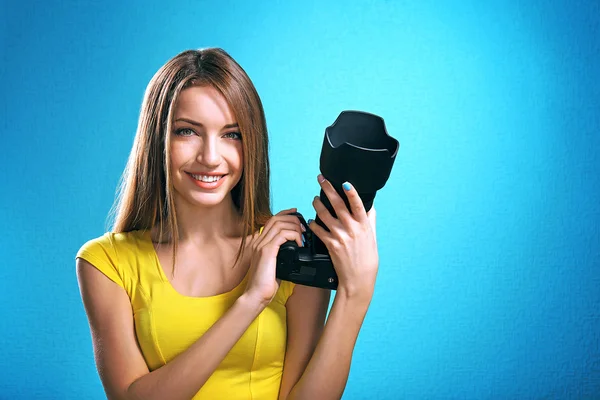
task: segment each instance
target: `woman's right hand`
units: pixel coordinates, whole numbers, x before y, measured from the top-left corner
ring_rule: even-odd
[[[261,234],[255,234],[251,244],[251,263],[249,273],[249,277],[245,292],[250,298],[265,306],[270,303],[279,289],[280,279],[276,279],[276,259],[280,246],[287,241],[294,241],[300,246],[302,246],[302,236],[303,228],[298,217],[289,213],[297,212],[296,208],[281,211],[269,219],[265,225]]]

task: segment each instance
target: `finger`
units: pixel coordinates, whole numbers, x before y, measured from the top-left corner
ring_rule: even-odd
[[[331,233],[326,230],[318,224],[313,220],[311,220],[308,225],[311,230],[324,244],[329,243],[329,242],[332,238],[332,237]]]
[[[372,208],[367,212],[367,216],[370,222],[374,225],[376,224],[376,210],[374,206],[372,206]]]
[[[270,230],[272,225],[278,220],[281,219],[289,219],[298,218],[294,215],[288,215],[292,212],[296,212],[297,208],[290,208],[292,209],[283,210],[278,213],[270,218],[269,219],[265,224],[263,228],[263,233],[266,231]]]
[[[317,195],[313,200],[313,206],[319,217],[326,227],[331,231],[342,228],[340,221],[333,217],[329,211],[322,202]]]
[[[352,215],[357,221],[362,222],[366,222],[368,218],[365,209],[363,202],[358,193],[352,184],[346,181],[342,186],[347,197],[349,201],[350,208]]]
[[[373,232],[375,239],[376,237],[376,211],[374,206],[367,212],[367,216]]]
[[[279,231],[278,231],[276,235],[272,236],[268,241],[264,241],[258,249],[260,251],[266,251],[268,254],[273,255],[277,254],[281,245],[288,241],[293,241],[297,243],[299,247],[302,247],[302,240],[301,233],[295,230],[284,229]]]
[[[297,232],[300,238],[299,242],[299,246],[302,246],[302,242],[301,238],[302,230],[296,218],[294,217],[296,219],[295,221],[281,220],[282,219],[277,220],[273,223],[268,231],[263,231],[261,240],[258,243],[258,248],[271,241],[282,231],[284,230]]]
[[[264,230],[261,236],[262,236],[261,242],[265,242],[271,240],[274,236],[278,234],[278,232],[284,229],[298,231],[301,235],[302,231],[302,228],[297,220],[298,219],[292,220],[287,220],[280,219],[273,221],[269,229],[270,230]]]
[[[350,213],[343,200],[336,191],[328,180],[327,181],[321,173],[318,177],[319,184],[327,197],[333,208],[336,214],[338,219],[342,220],[350,217]]]
[[[282,210],[276,214],[275,214],[276,216],[288,214],[295,212],[297,212],[297,208],[289,208],[291,209]]]
[[[277,221],[283,221],[297,224],[303,231],[305,229],[304,228],[301,223],[299,217],[295,215],[289,215],[284,214],[280,215],[277,215],[270,218],[265,225],[265,226],[262,233],[265,234],[269,232]]]
[[[277,215],[279,216],[274,216],[269,220],[272,224],[276,222],[277,221],[283,221],[295,223],[299,225],[300,225],[300,218],[296,215]]]

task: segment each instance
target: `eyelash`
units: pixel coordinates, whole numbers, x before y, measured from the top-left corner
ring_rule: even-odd
[[[231,137],[232,139],[237,140],[241,140],[241,133],[236,131],[232,131],[234,132],[229,132],[224,135],[225,136],[232,135],[236,135],[233,137]]]
[[[224,137],[230,138],[236,140],[241,140],[241,133],[236,131],[232,131],[234,132],[229,132],[225,134],[224,133]],[[176,130],[175,134],[178,136],[191,136],[183,133],[188,132],[192,134],[196,134],[195,133],[192,129],[188,128],[182,128],[177,130]],[[230,135],[235,135],[232,137],[228,135]]]

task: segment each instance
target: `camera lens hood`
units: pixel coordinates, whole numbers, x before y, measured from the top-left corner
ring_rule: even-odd
[[[369,209],[376,192],[384,186],[388,179],[399,148],[399,141],[388,135],[383,118],[376,115],[360,111],[342,111],[333,124],[326,128],[320,159],[320,169],[323,176],[327,178],[337,190],[346,181],[350,182],[360,194],[367,209]]]

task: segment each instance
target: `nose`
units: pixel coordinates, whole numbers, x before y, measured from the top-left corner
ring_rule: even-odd
[[[205,139],[198,155],[198,161],[208,167],[217,167],[220,163],[220,154],[218,146],[218,142],[216,138],[212,135],[205,138]]]

